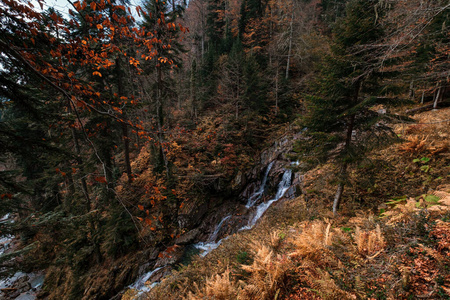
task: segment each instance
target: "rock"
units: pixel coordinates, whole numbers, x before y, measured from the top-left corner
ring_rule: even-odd
[[[42,272],[40,273],[33,274],[35,275],[29,278],[31,279],[29,281],[33,290],[41,288],[44,282],[45,276]]]
[[[289,199],[294,197],[296,194],[296,188],[295,186],[291,186],[286,192],[284,196],[284,197]]]
[[[162,268],[153,274],[146,282],[152,284],[150,283],[158,282],[166,276],[170,274],[172,270],[172,268],[171,266],[167,266]]]
[[[145,256],[147,260],[156,260],[158,256],[159,252],[159,249],[155,248],[148,248],[150,249],[146,249],[144,253],[144,258]]]
[[[15,300],[34,300],[36,299],[36,295],[32,293],[28,292],[24,293],[23,293],[18,296]]]
[[[245,184],[245,177],[242,172],[243,171],[239,171],[235,178],[233,180],[231,184],[232,189],[236,191],[241,189]]]
[[[191,206],[193,207],[193,208],[187,212],[179,215],[177,220],[179,228],[182,228],[191,229],[198,225],[204,216],[208,211],[208,206],[206,202],[205,202],[198,206],[196,205]]]
[[[256,182],[252,182],[251,184],[248,184],[244,191],[240,194],[239,198],[241,199],[245,199],[245,203],[249,197],[256,191],[259,186],[258,185]]]
[[[191,243],[197,238],[200,233],[200,229],[198,228],[192,229],[194,230],[189,231],[181,236],[175,240],[175,244],[181,245],[185,245]]]
[[[184,248],[183,246],[179,246],[174,248],[172,247],[168,247],[173,249],[171,249],[171,251],[166,250],[166,251],[161,252],[158,259],[155,264],[154,268],[163,267],[177,263],[182,257],[184,253]]]

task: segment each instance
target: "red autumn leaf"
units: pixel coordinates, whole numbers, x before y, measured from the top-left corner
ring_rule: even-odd
[[[141,205],[138,205],[139,210],[143,211],[144,209],[145,208]]]
[[[106,184],[107,182],[105,177],[103,176],[98,176],[94,178],[94,180],[101,183],[105,183]]]
[[[140,17],[141,17],[140,12],[141,7],[140,6],[136,6],[136,10],[139,16]]]

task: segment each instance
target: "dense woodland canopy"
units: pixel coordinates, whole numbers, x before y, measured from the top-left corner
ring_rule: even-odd
[[[179,216],[192,215],[201,204],[218,205],[236,196],[244,187],[232,184],[235,177],[257,163],[256,154],[273,141],[288,124],[304,130],[304,140],[296,145],[297,156],[307,168],[329,160],[337,166],[335,208],[336,212],[345,186],[348,167],[360,161],[367,152],[396,140],[385,120],[400,120],[399,116],[378,113],[377,109],[394,107],[403,104],[426,103],[439,107],[449,100],[450,4],[443,0],[198,0],[144,0],[139,7],[124,0],[82,0],[71,2],[69,12],[58,11],[39,1],[2,0],[0,6],[0,215],[12,214],[15,223],[0,223],[1,235],[12,234],[21,240],[16,251],[0,257],[5,275],[19,269],[28,271],[64,265],[80,279],[89,268],[144,248],[171,246],[176,236],[198,225],[201,219],[182,222]],[[84,289],[82,280],[73,283],[71,298],[78,300]],[[11,257],[17,257],[12,267]]]

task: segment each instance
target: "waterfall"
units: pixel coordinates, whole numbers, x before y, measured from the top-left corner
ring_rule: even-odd
[[[227,216],[221,220],[212,234],[209,238],[208,241],[213,242],[217,239],[217,236],[219,232],[222,227],[223,223],[231,217],[231,215],[229,215]]]
[[[286,170],[278,186],[277,192],[274,198],[266,202],[259,204],[256,208],[255,213],[246,226],[239,229],[239,231],[253,228],[256,223],[270,206],[272,204],[282,198],[288,189],[290,188],[292,175],[292,170]],[[213,232],[211,233],[206,242],[200,242],[193,245],[196,248],[201,251],[200,255],[204,257],[213,250],[219,247],[220,244],[225,240],[229,238],[229,236],[216,241],[219,235],[219,233],[226,221],[233,216],[230,214],[223,218],[217,225]],[[149,286],[145,284],[151,277],[157,271],[164,267],[163,266],[143,275],[133,284],[128,287],[134,289],[138,292],[138,295],[149,291],[158,283],[154,283]],[[258,200],[261,199],[267,181],[268,175],[274,163],[272,161],[267,167],[261,185],[257,191],[252,194],[247,203],[246,207],[249,208],[255,205]]]
[[[205,256],[210,252],[215,249],[221,244],[222,240],[219,240],[217,243],[216,241],[218,234],[223,225],[223,223],[231,217],[231,215],[227,215],[229,216],[224,217],[216,227],[214,231],[210,236],[207,241],[208,242],[200,242],[196,244],[194,244],[194,247],[204,252],[200,253],[201,256]]]
[[[247,208],[249,208],[253,206],[262,196],[264,192],[265,186],[267,181],[268,175],[274,163],[273,160],[267,167],[266,171],[259,189],[250,196],[246,205]]]
[[[137,291],[138,295],[139,295],[145,292],[149,292],[156,284],[156,283],[151,284],[153,285],[146,285],[146,282],[150,279],[153,274],[163,268],[164,267],[159,267],[149,272],[144,274],[137,279],[135,283],[129,286],[130,289],[133,289]]]
[[[278,186],[278,189],[274,199],[272,199],[267,202],[262,203],[257,207],[255,215],[249,220],[248,224],[240,229],[240,231],[249,229],[253,228],[256,223],[270,206],[273,203],[277,201],[284,196],[284,195],[289,188],[291,184],[292,170],[286,170]]]

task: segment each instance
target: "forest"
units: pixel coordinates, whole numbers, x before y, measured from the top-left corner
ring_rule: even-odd
[[[41,0],[0,0],[0,299],[439,299],[450,299],[450,2],[446,0],[145,0],[67,0],[64,9]]]

